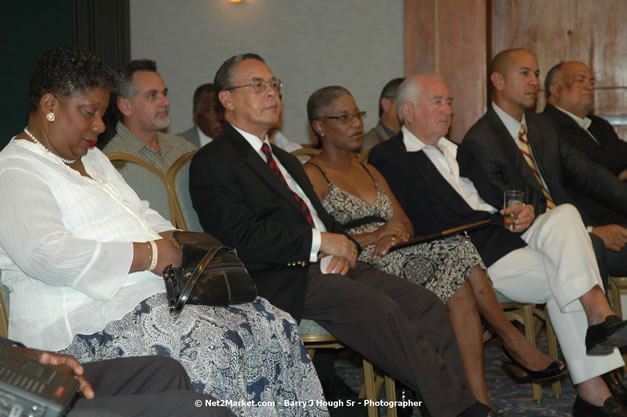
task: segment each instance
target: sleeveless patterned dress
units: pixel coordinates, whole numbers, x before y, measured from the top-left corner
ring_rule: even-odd
[[[376,245],[364,247],[358,259],[386,272],[407,279],[413,283],[420,284],[436,294],[445,304],[464,283],[473,269],[477,266],[485,267],[477,250],[467,237],[459,235],[413,245],[390,252],[380,259],[376,259],[370,252]],[[374,232],[393,217],[393,205],[389,198],[376,182],[366,167],[362,165],[375,184],[377,191],[376,201],[371,205],[358,197],[343,190],[331,182],[319,166],[313,163],[307,163],[319,169],[329,185],[329,191],[322,203],[323,207],[340,223],[344,226],[347,233],[353,235]]]

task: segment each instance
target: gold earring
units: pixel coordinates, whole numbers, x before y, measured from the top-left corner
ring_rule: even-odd
[[[55,120],[55,114],[52,112],[50,112],[46,114],[46,119],[50,122],[54,122]]]

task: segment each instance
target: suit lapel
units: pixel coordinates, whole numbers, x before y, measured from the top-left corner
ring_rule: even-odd
[[[404,149],[399,153],[407,158],[405,165],[398,161],[400,166],[405,166],[412,167],[416,175],[423,178],[429,189],[434,190],[430,195],[439,200],[439,204],[435,204],[431,202],[426,203],[448,208],[463,218],[473,218],[474,211],[440,173],[428,157],[423,151],[415,152],[407,152],[403,142],[402,141],[402,132],[399,136],[400,140],[400,145]],[[408,174],[408,178],[416,177]]]
[[[251,168],[269,187],[275,191],[291,205],[302,213],[299,205],[296,201],[292,192],[269,167],[265,161],[239,133],[230,125],[227,126],[229,136],[231,141],[243,156],[246,162]]]
[[[541,150],[542,148],[542,134],[541,130],[535,122],[534,123],[533,115],[526,115],[528,134],[528,141],[536,166],[541,177],[546,178],[543,174],[546,170],[546,165],[541,157],[543,153]],[[534,187],[542,193],[542,188],[534,174]]]

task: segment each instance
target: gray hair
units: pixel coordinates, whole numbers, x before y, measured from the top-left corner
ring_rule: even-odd
[[[132,81],[133,74],[138,71],[157,72],[156,62],[154,60],[144,59],[130,61],[119,73],[120,82],[119,91],[119,96],[123,97],[130,100],[136,95],[138,91]]]
[[[400,121],[402,122],[404,121],[402,111],[402,104],[406,102],[417,102],[422,94],[423,89],[421,84],[416,82],[410,77],[402,82],[398,89],[397,96],[397,110]]]
[[[558,75],[562,68],[564,62],[560,62],[551,68],[548,72],[545,78],[545,84],[544,82],[546,100],[551,96],[550,87],[558,83]]]

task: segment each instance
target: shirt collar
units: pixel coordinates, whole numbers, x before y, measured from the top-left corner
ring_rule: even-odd
[[[201,145],[203,143],[208,143],[212,141],[214,139],[206,135],[197,125],[196,127]]]
[[[557,106],[555,106],[556,108],[570,117],[582,128],[587,131],[590,125],[591,125],[592,121],[590,118],[586,117],[582,118],[577,116],[562,108]]]
[[[527,127],[526,122],[525,114],[523,113],[522,121],[517,120],[503,110],[494,102],[492,102],[492,107],[503,123],[513,139],[518,140],[521,125],[525,125],[525,130],[528,131]]]
[[[423,150],[424,147],[428,146],[418,138],[404,126],[402,128],[403,142],[408,153],[409,152],[417,152]],[[457,146],[446,138],[441,136],[437,143],[437,147],[441,148],[445,148],[451,152],[451,154],[456,155]]]
[[[245,140],[249,143],[258,154],[262,155],[261,148],[265,142],[269,144],[267,134],[264,141],[262,141],[255,135],[245,131],[239,128],[232,124],[230,125],[243,136]]]

